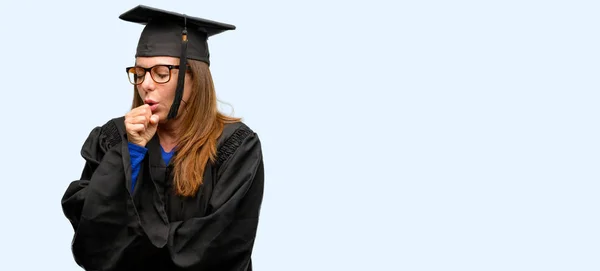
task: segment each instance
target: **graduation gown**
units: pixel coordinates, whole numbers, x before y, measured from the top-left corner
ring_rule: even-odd
[[[203,184],[195,196],[186,198],[175,195],[172,189],[172,164],[166,165],[161,156],[159,141],[156,135],[147,145],[148,152],[142,163],[134,190],[130,192],[131,182],[131,168],[123,117],[111,120],[101,127],[94,128],[82,147],[81,154],[86,162],[80,180],[73,181],[68,187],[62,199],[63,212],[74,228],[72,250],[76,263],[87,270],[217,270],[252,270],[251,255],[255,238],[263,194],[264,176],[260,139],[249,127],[242,123],[227,124],[218,141],[217,163],[206,164]]]

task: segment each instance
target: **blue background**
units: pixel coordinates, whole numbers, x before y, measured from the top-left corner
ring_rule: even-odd
[[[266,166],[266,192],[253,256],[255,270],[599,270],[599,7],[598,1],[26,1],[0,3],[2,195],[0,198],[2,248],[0,270],[80,270],[69,251],[73,230],[61,211],[60,200],[69,183],[79,177],[84,162],[78,153],[91,128],[129,111],[132,90],[123,68],[132,64],[141,26],[119,20],[118,16],[139,3],[237,25],[237,30],[211,37],[211,67],[220,101],[261,135]]]

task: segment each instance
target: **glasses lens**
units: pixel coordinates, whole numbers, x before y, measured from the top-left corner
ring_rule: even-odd
[[[145,70],[137,67],[133,67],[128,70],[128,74],[129,80],[132,84],[140,84],[144,79],[145,74]]]
[[[152,67],[151,74],[155,82],[160,83],[165,83],[169,81],[170,77],[170,69],[166,66],[159,65],[159,66]]]

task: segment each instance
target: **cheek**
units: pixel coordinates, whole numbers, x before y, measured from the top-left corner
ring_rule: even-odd
[[[137,93],[142,99],[143,100],[145,96],[145,92],[140,89],[140,87],[136,87],[135,89]]]

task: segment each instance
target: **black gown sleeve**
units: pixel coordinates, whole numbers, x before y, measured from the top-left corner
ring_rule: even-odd
[[[123,146],[114,123],[109,122],[104,126],[93,129],[82,147],[81,154],[86,162],[80,180],[73,181],[68,187],[61,201],[64,214],[70,220],[75,232],[72,244],[72,252],[77,264],[87,270],[109,270],[123,266],[122,261],[127,257],[134,258],[133,252],[137,254],[142,253],[143,247],[148,247],[134,206],[129,192],[126,186],[126,168],[122,154]]]
[[[254,132],[240,128],[225,142],[224,149],[229,150],[226,154],[226,158],[219,167],[217,173],[217,180],[209,204],[211,211],[207,216],[194,218],[184,221],[171,222],[168,246],[171,257],[175,265],[182,268],[200,266],[206,270],[251,270],[251,256],[258,224],[259,214],[263,196],[264,178],[263,160],[260,141],[258,137]]]

